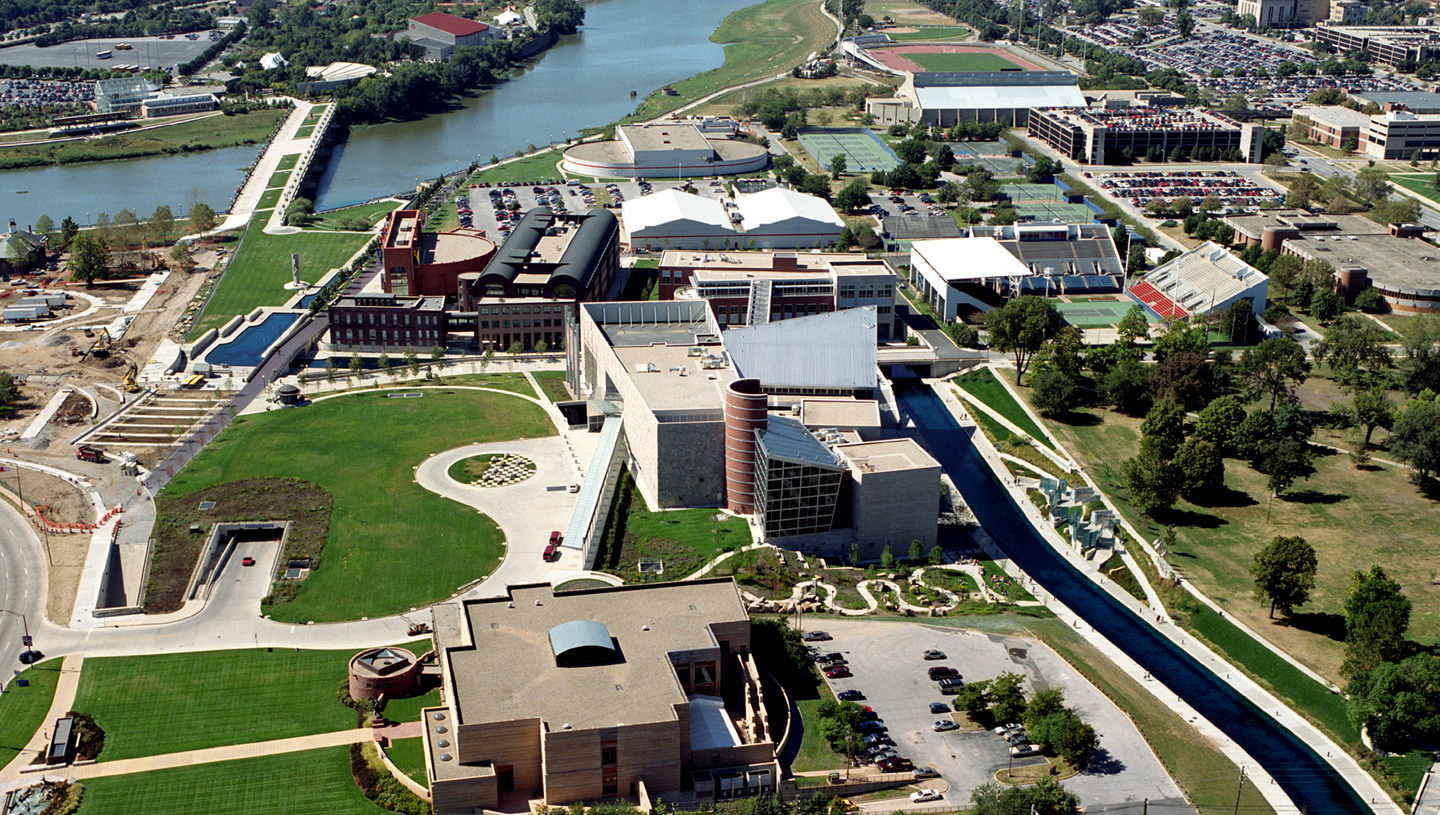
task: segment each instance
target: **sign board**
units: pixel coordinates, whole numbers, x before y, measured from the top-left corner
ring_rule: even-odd
[[[22,645],[27,648],[31,647],[33,644],[33,639],[30,635],[22,636]]]

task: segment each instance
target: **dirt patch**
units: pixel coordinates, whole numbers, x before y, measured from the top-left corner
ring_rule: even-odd
[[[313,483],[296,479],[272,478],[243,480],[220,484],[182,496],[161,496],[156,499],[156,521],[149,579],[144,608],[147,613],[164,613],[177,610],[185,604],[184,592],[197,561],[201,549],[213,524],[247,521],[290,520],[292,524],[282,562],[309,557],[314,565],[318,565],[327,534],[333,503],[330,493]],[[294,581],[280,584],[266,603],[283,602],[293,596]],[[213,509],[198,509],[201,502],[214,502]],[[199,525],[199,531],[191,532],[192,525]]]

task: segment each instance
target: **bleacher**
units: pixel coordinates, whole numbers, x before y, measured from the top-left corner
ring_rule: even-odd
[[[1147,281],[1143,280],[1129,286],[1127,293],[1161,318],[1182,318],[1189,315],[1185,310],[1177,306],[1167,297],[1156,289]]]
[[[1068,294],[1098,294],[1115,292],[1121,290],[1121,283],[1115,276],[1107,275],[1068,275],[1060,277],[1060,286],[1063,293]]]
[[[1208,242],[1177,257],[1148,274],[1143,280],[1130,286],[1127,293],[1162,317],[1181,317],[1222,308],[1254,287],[1266,284],[1269,279],[1218,244]]]

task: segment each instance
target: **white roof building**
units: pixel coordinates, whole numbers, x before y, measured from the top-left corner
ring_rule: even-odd
[[[666,249],[734,248],[739,240],[726,210],[719,200],[669,189],[625,201],[622,205],[622,219],[631,248]]]
[[[877,310],[872,306],[865,306],[753,326],[731,328],[724,333],[725,348],[739,376],[760,379],[770,393],[788,392],[792,389],[804,389],[811,395],[849,395],[856,391],[874,390],[879,384],[876,343]]]
[[[778,187],[766,191],[738,197],[735,203],[741,217],[744,246],[754,248],[800,248],[827,245],[837,240],[845,224],[830,204],[818,197]]]
[[[523,16],[514,10],[513,7],[507,7],[506,10],[495,16],[494,20],[497,25],[502,26],[508,26],[520,23],[524,21]]]
[[[260,60],[260,64],[263,69],[268,70],[280,67],[287,67],[289,63],[287,59],[277,52],[271,52],[263,55]]]
[[[947,321],[954,321],[959,306],[966,305],[985,311],[992,307],[974,291],[966,292],[961,288],[973,284],[983,285],[998,278],[1030,277],[1032,271],[993,237],[971,237],[918,241],[911,244],[911,281],[935,310]]]
[[[1163,318],[1177,318],[1222,311],[1241,299],[1249,300],[1254,314],[1264,311],[1268,294],[1268,277],[1217,243],[1206,242],[1148,273],[1145,277],[1131,284],[1126,290],[1130,296]]]

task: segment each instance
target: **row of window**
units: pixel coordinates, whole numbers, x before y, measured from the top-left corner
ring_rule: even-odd
[[[853,285],[847,285],[841,284],[838,296],[842,299],[853,299],[857,297],[864,299],[873,299],[877,296],[882,299],[893,299],[894,295],[893,285],[882,285],[878,287],[857,287]]]
[[[336,312],[336,322],[343,325],[390,325],[395,326],[440,325],[441,315],[385,312],[380,312],[378,321],[374,312],[360,313],[340,310]]]
[[[480,329],[503,328],[510,328],[553,327],[558,327],[562,324],[561,320],[543,319],[545,320],[518,319],[514,320],[480,320]]]
[[[430,329],[425,329],[405,331],[396,331],[369,329],[367,338],[367,329],[350,329],[346,328],[343,333],[343,339],[348,344],[353,343],[390,345],[395,344],[413,344],[417,342],[435,344],[442,340],[441,332]]]
[[[540,314],[563,313],[563,305],[537,305],[533,306],[521,306],[483,307],[479,308],[479,315],[486,315],[533,314]]]

